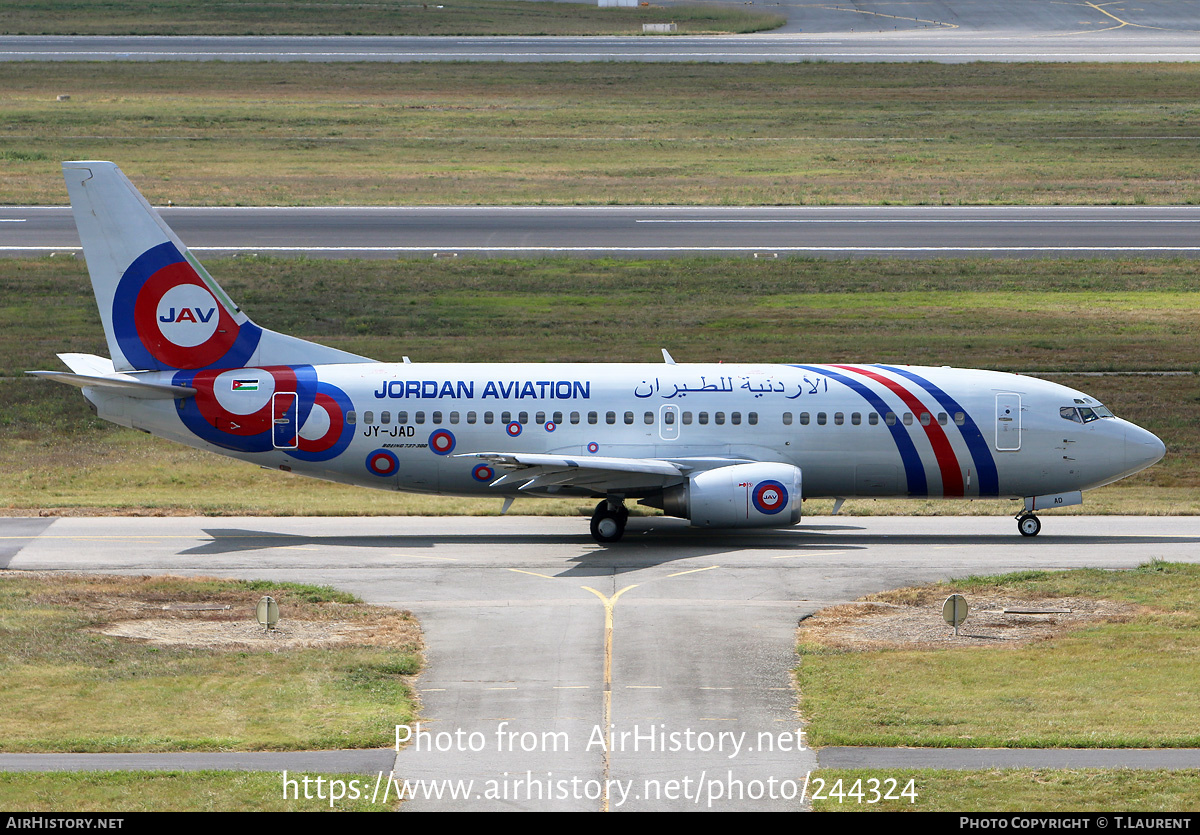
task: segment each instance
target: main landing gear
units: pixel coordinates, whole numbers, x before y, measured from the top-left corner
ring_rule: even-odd
[[[629,512],[622,502],[618,501],[614,502],[606,499],[598,504],[591,519],[590,527],[592,536],[597,542],[602,544],[615,543],[621,539],[625,530]]]
[[[1036,536],[1041,531],[1041,522],[1036,516],[1026,511],[1016,516],[1019,531],[1023,536],[1030,537]]]

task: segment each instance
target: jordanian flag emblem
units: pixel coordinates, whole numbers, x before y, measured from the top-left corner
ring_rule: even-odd
[[[236,379],[232,381],[231,390],[236,392],[239,391],[258,391],[258,379]]]

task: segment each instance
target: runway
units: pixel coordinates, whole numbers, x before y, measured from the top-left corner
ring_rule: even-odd
[[[941,63],[1054,61],[1059,62],[1187,62],[1200,60],[1200,32],[1145,30],[1064,33],[1053,37],[1039,31],[977,32],[937,27],[929,29],[805,34],[646,37],[642,36],[414,37],[302,37],[0,36],[0,61],[175,61],[406,62],[472,61],[495,62],[716,62],[720,63],[833,61],[838,62],[889,62],[932,61]]]
[[[372,602],[410,609],[422,620],[428,647],[428,669],[418,680],[426,729],[486,739],[481,751],[404,749],[395,762],[396,773],[410,779],[498,780],[512,786],[527,774],[585,781],[665,781],[719,777],[778,784],[800,780],[818,761],[810,749],[786,748],[800,727],[790,676],[796,622],[820,608],[884,589],[967,574],[1090,566],[1121,569],[1154,559],[1197,561],[1200,521],[1193,517],[1057,517],[1049,513],[1036,540],[1020,537],[1011,518],[815,517],[788,531],[731,534],[691,531],[679,520],[634,518],[621,544],[604,549],[591,542],[584,518],[66,518],[0,519],[0,569],[199,574],[331,584]],[[476,798],[413,801],[412,809],[696,809],[693,798],[636,797],[614,793],[604,799],[575,795],[546,801]],[[595,730],[611,724],[616,731],[662,731],[714,741],[706,750],[612,750],[606,755],[590,744]],[[716,801],[719,809],[796,809],[798,801],[783,797]],[[721,732],[746,733],[754,748],[715,750]],[[535,735],[531,751],[500,743],[504,731]]]
[[[159,208],[165,220],[187,245],[203,256],[246,253],[366,258],[409,256],[524,256],[565,255],[652,258],[684,255],[950,257],[1093,257],[1200,256],[1200,207],[769,207],[697,208],[675,207],[489,207]],[[68,207],[0,207],[0,255],[31,256],[79,251],[79,239]]]

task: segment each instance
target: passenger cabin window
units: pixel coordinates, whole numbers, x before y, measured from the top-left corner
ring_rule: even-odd
[[[717,425],[724,425],[725,421],[725,412],[714,412],[714,423]]]
[[[827,421],[827,415],[823,412],[819,412],[817,415],[817,425],[826,425]]]
[[[355,425],[357,418],[356,412],[352,410],[347,413],[346,418],[348,425]]]
[[[736,411],[731,413],[730,417],[730,421],[732,425],[741,425],[741,413]]]
[[[624,414],[624,423],[627,425],[632,425],[634,421],[634,413],[631,411],[626,411]]]
[[[373,424],[374,420],[374,413],[371,411],[365,411],[363,416],[365,424],[369,425]]]
[[[834,413],[834,424],[839,426],[844,424],[844,414],[840,412]]]
[[[401,411],[397,413],[397,422],[403,424],[408,423],[408,413],[405,411]]]
[[[802,412],[799,416],[799,424],[807,426],[810,422],[810,414],[807,412]]]
[[[650,411],[644,412],[644,423],[647,425],[652,425],[654,422],[654,413]]]
[[[862,419],[861,413],[854,412],[851,416],[851,424],[856,426],[861,425]]]
[[[792,425],[793,421],[793,415],[789,412],[785,412],[782,416],[783,425]]]
[[[390,424],[391,415],[389,411],[383,411],[380,415],[380,423],[384,425]]]
[[[750,412],[747,416],[747,421],[748,425],[758,425],[758,414],[755,412]]]
[[[690,411],[684,411],[681,416],[681,422],[685,425],[692,425],[693,416]]]

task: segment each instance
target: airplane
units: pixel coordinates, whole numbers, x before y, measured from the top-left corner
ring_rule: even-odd
[[[835,498],[835,514],[847,498],[1006,498],[1024,501],[1016,517],[1020,534],[1035,537],[1042,527],[1036,511],[1081,504],[1083,492],[1143,470],[1163,458],[1166,446],[1153,434],[1120,418],[1084,392],[1028,376],[984,370],[880,364],[676,363],[664,348],[662,364],[548,364],[381,362],[257,326],[218,285],[115,164],[104,161],[64,161],[64,175],[111,358],[72,353],[58,355],[71,372],[27,372],[79,387],[95,412],[107,421],[272,469],[378,489],[503,498],[505,512],[517,496],[599,498],[589,528],[597,543],[614,544],[624,535],[630,500],[703,528],[785,528],[799,523],[803,499]]]

